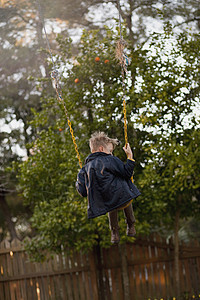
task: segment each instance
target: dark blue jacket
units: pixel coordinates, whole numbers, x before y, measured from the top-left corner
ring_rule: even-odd
[[[102,215],[117,208],[121,206],[132,199],[140,195],[140,192],[130,179],[133,173],[135,162],[131,160],[127,159],[126,165],[118,158],[106,153],[102,152],[96,152],[89,155],[86,159],[85,164],[78,174],[76,185],[77,190],[82,197],[88,197],[88,218],[94,218],[98,216]]]

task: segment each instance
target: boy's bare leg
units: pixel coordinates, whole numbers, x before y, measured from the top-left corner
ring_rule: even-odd
[[[132,237],[135,236],[136,232],[134,224],[135,224],[135,218],[134,216],[132,204],[129,205],[129,206],[124,209],[124,214],[126,218],[127,228],[127,235]]]
[[[120,239],[119,233],[118,216],[118,212],[119,211],[115,210],[108,213],[109,222],[111,233],[111,243],[119,243]]]

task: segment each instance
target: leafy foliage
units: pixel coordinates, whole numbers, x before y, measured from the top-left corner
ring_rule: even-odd
[[[160,224],[173,228],[177,212],[180,213],[181,218],[187,218],[194,215],[198,216],[199,210],[199,172],[198,168],[199,160],[199,151],[197,146],[199,139],[199,118],[195,117],[196,111],[196,105],[199,105],[199,98],[200,90],[198,82],[198,72],[199,68],[198,64],[199,56],[199,38],[195,35],[191,36],[186,34],[180,34],[176,39],[169,27],[165,27],[165,36],[157,35],[156,34],[150,46],[153,51],[153,56],[147,56],[145,63],[140,68],[140,76],[141,88],[138,93],[138,100],[137,104],[141,113],[138,120],[142,127],[151,132],[151,140],[147,140],[144,146],[148,154],[145,168],[140,179],[140,183],[143,188],[144,198],[149,200],[149,195],[155,199],[157,204],[163,206],[163,216]]]
[[[183,121],[187,114],[192,111],[192,104],[196,102],[199,91],[197,84],[196,68],[198,41],[195,36],[191,38],[186,35],[176,38],[172,35],[168,26],[163,36],[159,35],[153,36],[150,50],[129,49],[132,60],[126,88],[127,96],[128,126],[129,140],[132,145],[134,137],[134,152],[139,162],[135,171],[135,183],[141,187],[143,195],[135,204],[137,220],[137,229],[139,233],[147,232],[151,226],[173,226],[173,217],[177,208],[181,208],[181,217],[187,217],[198,210],[199,201],[196,196],[196,192],[199,188],[198,182],[199,172],[198,168],[199,154],[196,148],[199,138],[198,121],[192,118],[189,129]],[[86,214],[87,199],[80,198],[74,188],[78,166],[64,112],[60,104],[51,98],[44,98],[42,111],[36,114],[33,123],[38,133],[38,138],[32,146],[32,156],[21,165],[20,182],[27,205],[31,206],[33,210],[32,223],[36,230],[36,235],[27,247],[35,259],[44,259],[48,250],[55,252],[60,251],[64,248],[89,249],[98,242],[105,247],[109,245],[108,217],[104,216],[88,221]],[[57,37],[61,50],[61,54],[57,63],[62,66],[63,75],[60,79],[63,95],[72,123],[82,157],[87,157],[89,150],[87,143],[91,133],[96,130],[105,130],[109,135],[123,139],[121,70],[115,59],[115,42],[118,37],[107,27],[107,35],[100,39],[97,31],[83,33],[80,45],[80,54],[75,58],[70,55],[70,41]],[[120,215],[120,222],[122,241],[126,240],[124,218]],[[165,46],[170,41],[176,44],[165,58]],[[116,155],[125,160],[124,155],[120,149],[116,149]],[[179,64],[180,56],[184,60],[188,55],[190,59]],[[192,49],[188,46],[193,43]]]
[[[33,210],[32,224],[36,229],[36,236],[29,242],[28,250],[38,259],[43,259],[48,251],[61,251],[62,247],[89,249],[97,243],[104,246],[110,245],[110,236],[107,215],[88,221],[87,216],[87,200],[80,197],[75,189],[75,183],[78,170],[78,166],[65,115],[62,105],[53,98],[44,98],[41,112],[35,112],[35,118],[32,123],[38,133],[38,138],[30,147],[31,156],[20,167],[20,185],[27,203]],[[121,92],[122,88],[120,79],[121,73],[120,67],[115,60],[115,41],[117,37],[107,28],[107,36],[100,41],[97,31],[83,33],[80,46],[80,54],[75,58],[70,57],[70,43],[69,39],[63,40],[59,35],[58,39],[61,49],[61,55],[57,61],[58,68],[62,66],[63,76],[59,79],[62,87],[62,92],[68,112],[72,122],[74,131],[77,137],[77,141],[82,158],[89,154],[88,140],[91,133],[97,130],[105,130],[109,135],[123,139],[122,106]],[[122,238],[126,240],[124,219],[121,215],[121,228],[124,233]],[[145,231],[148,227],[144,219],[142,225],[140,231]],[[117,150],[120,157],[122,151]],[[68,66],[63,68],[63,63]]]

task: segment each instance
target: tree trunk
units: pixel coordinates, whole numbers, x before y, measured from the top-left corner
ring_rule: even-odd
[[[38,46],[40,51],[39,54],[40,64],[44,66],[46,74],[46,77],[50,77],[49,73],[49,69],[48,65],[46,61],[47,57],[46,54],[40,49],[45,49],[47,46],[44,41],[43,34],[43,28],[44,24],[43,11],[42,7],[39,4],[38,9],[38,15],[39,19],[36,22],[36,29],[38,41]]]
[[[93,124],[93,114],[91,106],[90,108],[89,106],[87,110],[88,122],[89,124]],[[89,133],[91,134],[92,133],[91,128],[90,126],[89,128]]]
[[[179,226],[180,210],[178,209],[176,212],[175,216],[174,229],[174,267],[175,275],[174,273],[175,277],[174,275],[175,282],[175,286],[176,298],[179,299],[180,295],[180,282],[179,265],[179,240],[178,236]]]
[[[16,232],[15,227],[15,225],[13,221],[12,222],[12,217],[10,211],[10,209],[8,205],[5,197],[5,193],[4,191],[0,191],[0,209],[2,210],[7,226],[10,233],[11,239],[12,240],[16,238],[19,239]]]
[[[41,49],[45,49],[49,51],[47,43],[47,40],[45,44],[45,40],[43,37],[43,28],[45,25],[42,6],[39,3],[37,10],[38,8],[38,15],[39,19],[36,22],[36,29],[38,41],[38,49],[40,50],[38,55],[39,59],[39,65],[44,67],[45,71],[45,77],[47,78],[51,78],[50,74],[50,70],[49,66],[47,62],[47,54]],[[52,88],[51,82],[47,82],[47,87],[50,92],[51,92]],[[49,54],[50,56],[50,53]]]
[[[134,39],[134,34],[132,28],[132,10],[129,15],[126,16],[127,28],[128,26],[129,32],[129,39],[131,42],[132,46],[134,46],[136,42],[135,37]]]

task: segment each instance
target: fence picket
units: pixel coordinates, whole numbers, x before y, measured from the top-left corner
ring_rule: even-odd
[[[72,276],[74,289],[74,300],[79,300],[79,287],[78,276],[78,272],[72,272]],[[72,264],[72,268],[76,268],[78,266],[77,261],[77,255],[74,251],[73,254],[71,257]]]
[[[89,256],[89,260],[91,273],[90,274],[92,289],[92,299],[95,300],[99,300],[98,286],[98,282],[96,266],[95,257],[95,253],[90,253]]]
[[[146,264],[142,264],[142,284],[144,288],[143,289],[143,294],[144,299],[147,299],[149,295],[148,279],[149,267],[148,263],[144,263]],[[147,259],[148,257],[148,253],[147,246],[145,245],[141,245],[141,255],[144,261],[146,257]]]
[[[0,285],[0,299],[4,299],[5,298],[3,285],[1,283]]]
[[[165,263],[166,262],[163,261],[159,262],[159,268],[160,278],[160,282],[161,294],[162,298],[166,298],[167,291],[166,290],[165,270]],[[164,260],[163,249],[161,246],[158,246],[158,256],[159,258],[163,258]],[[163,239],[159,236],[157,236],[157,240],[161,245],[165,244],[165,240],[164,242]]]
[[[110,250],[111,250],[109,254],[110,254],[108,258],[109,260],[110,267],[109,268],[111,280],[110,279],[111,289],[111,299],[114,300],[114,299],[118,300],[119,294],[119,287],[122,287],[121,276],[119,277],[119,273],[121,275],[121,270],[119,266],[117,266],[114,268],[110,266],[116,265],[115,262],[115,261],[119,261],[119,249],[117,246],[113,245]]]
[[[135,272],[133,264],[132,266],[133,259],[132,252],[132,248],[128,242],[127,247],[127,256],[128,266],[128,270],[130,286],[130,299],[134,299],[134,296],[136,292],[135,277]],[[119,299],[123,299],[122,297]]]
[[[42,286],[42,300],[45,299],[45,295],[47,299],[48,296],[48,299],[51,299],[49,293],[49,278],[48,276],[46,277],[42,277],[42,284],[41,282]],[[45,270],[46,268],[46,263],[45,265]]]
[[[117,283],[116,289],[117,287],[117,292],[118,298],[116,299],[123,299],[124,292],[123,291],[122,276],[121,267],[119,266],[117,266],[115,270]],[[113,256],[112,254],[113,262],[112,261],[113,265],[117,260],[117,262],[120,261],[120,257],[119,248],[117,248],[117,249],[113,251]],[[112,272],[112,267],[111,270]],[[129,285],[130,287],[130,284]]]
[[[79,290],[80,300],[84,300],[86,299],[85,288],[84,277],[84,273],[83,271],[79,271],[78,278],[79,286]],[[82,256],[81,253],[77,253],[77,262],[79,267],[81,268],[85,266],[87,267],[87,262],[82,260]]]
[[[19,266],[20,274],[24,275],[26,274],[25,267],[25,253],[22,251],[17,254],[19,254],[18,257],[18,262]],[[23,300],[27,300],[26,289],[27,291],[27,284],[26,279],[25,279],[20,282],[21,290],[21,296]]]
[[[58,276],[53,276],[52,280],[53,282],[55,293],[56,300],[57,299],[61,298],[60,297],[60,276],[58,273]],[[58,270],[59,272],[59,257],[56,253],[56,256],[55,254],[52,262],[53,268],[53,270],[57,272]]]
[[[56,297],[56,292],[54,288],[54,278],[55,277],[51,276],[50,276],[49,280],[50,278],[49,287],[50,293],[53,299]]]
[[[145,266],[146,270],[146,274],[145,278],[146,282],[146,290],[147,290],[146,294],[146,298],[148,298],[150,294],[151,296],[152,290],[151,292],[152,279],[151,274],[152,276],[151,271],[151,265],[150,263],[146,263]],[[144,257],[147,258],[149,258],[149,248],[148,246],[144,246],[143,249],[144,253]]]
[[[143,297],[143,293],[141,289],[141,285],[140,283],[141,279],[141,275],[140,268],[139,264],[136,264],[135,266],[134,264],[134,268],[136,276],[135,277],[136,289],[135,293],[136,299],[140,297]],[[140,258],[139,255],[139,250],[140,250],[138,245],[134,245],[133,250],[132,248],[133,254],[133,260],[136,261]]]
[[[180,290],[183,291],[186,285],[184,284],[186,284],[185,279],[185,271],[184,262],[181,258],[182,247],[185,245],[181,242],[180,246],[179,261],[179,266],[180,282]]]
[[[83,272],[83,282],[85,286],[85,295],[86,297],[84,298],[89,300],[92,299],[91,289],[90,285],[89,276],[89,271],[85,271],[87,272]],[[88,261],[88,255],[86,254],[82,254],[82,261],[84,265],[85,263],[88,267],[89,262]]]

